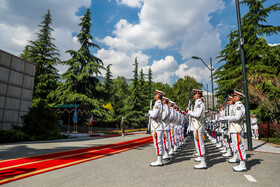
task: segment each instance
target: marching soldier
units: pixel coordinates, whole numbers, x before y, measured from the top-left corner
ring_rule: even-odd
[[[163,107],[161,101],[162,97],[164,94],[165,93],[158,90],[156,90],[156,93],[154,98],[156,101],[152,110],[149,111],[149,114],[152,120],[151,121],[151,128],[153,136],[154,146],[155,147],[157,156],[158,156],[157,161],[151,163],[150,165],[153,166],[162,166],[163,164],[162,160],[163,148],[163,133],[164,127],[162,121],[162,115]]]
[[[163,102],[162,100],[163,107],[162,120],[164,128],[163,137],[164,142],[164,146],[165,154],[164,153],[163,159],[169,159],[169,144],[170,144],[169,140],[170,134],[169,136],[170,132],[170,125],[169,123],[170,109],[168,105],[167,106],[169,99],[165,97],[163,97]]]
[[[253,137],[255,139],[259,139],[259,134],[258,129],[260,128],[258,128],[256,115],[252,114],[250,119],[251,123],[252,138]]]
[[[234,95],[233,102],[235,102],[234,108],[233,111],[233,116],[227,116],[226,119],[227,120],[229,121],[231,125],[230,128],[230,132],[232,136],[232,143],[234,144],[234,148],[237,149],[237,153],[239,157],[240,161],[239,165],[234,167],[233,166],[233,170],[238,172],[247,170],[246,165],[246,161],[245,163],[246,158],[246,154],[244,145],[243,132],[244,128],[243,127],[243,117],[245,114],[245,108],[241,101],[242,98],[245,97],[243,94],[237,91],[234,91]]]
[[[197,151],[199,153],[199,157],[194,160],[196,161],[200,161],[200,164],[194,166],[195,169],[206,169],[207,167],[205,159],[205,150],[203,136],[204,131],[205,127],[203,122],[204,108],[204,104],[201,99],[202,95],[202,90],[198,90],[194,89],[193,91],[195,102],[194,110],[188,112],[189,114],[192,118],[192,126],[194,130],[194,139]]]

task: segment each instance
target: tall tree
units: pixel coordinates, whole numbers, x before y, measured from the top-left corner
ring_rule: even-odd
[[[51,93],[50,97],[55,99],[57,103],[63,104],[68,103],[84,103],[89,105],[93,105],[97,103],[96,97],[99,95],[96,89],[96,85],[100,81],[92,75],[100,75],[100,69],[104,69],[102,60],[96,57],[90,53],[90,48],[98,48],[100,47],[92,42],[92,38],[93,39],[90,33],[91,24],[90,9],[88,8],[85,14],[81,19],[81,23],[78,25],[82,27],[81,28],[80,32],[77,36],[79,42],[81,46],[78,51],[71,50],[65,51],[72,56],[72,58],[62,63],[69,66],[68,70],[62,75],[62,79],[66,81],[58,87],[56,91]]]
[[[50,92],[56,89],[58,85],[58,80],[59,78],[58,71],[55,67],[60,61],[59,56],[59,52],[54,43],[53,42],[55,39],[51,37],[51,32],[55,31],[51,27],[52,21],[49,9],[45,15],[44,14],[43,21],[38,25],[40,29],[38,33],[36,33],[37,37],[36,41],[29,41],[29,44],[25,48],[23,52],[20,56],[24,59],[28,61],[36,63],[36,70],[35,75],[34,86],[33,99],[46,99]]]
[[[258,119],[265,121],[269,120],[277,123],[276,117],[279,113],[279,105],[280,99],[279,94],[274,94],[280,92],[279,83],[279,57],[273,48],[267,44],[266,40],[262,36],[267,35],[278,34],[280,30],[280,26],[276,26],[268,25],[266,20],[270,13],[276,11],[280,11],[280,2],[266,8],[263,5],[267,0],[245,0],[241,2],[248,6],[249,10],[242,18],[242,25],[243,35],[245,42],[244,48],[245,52],[248,81],[248,85],[250,98],[250,109],[257,114]],[[217,79],[218,87],[218,94],[221,95],[225,92],[230,93],[231,90],[242,88],[242,71],[240,57],[240,52],[238,48],[239,41],[238,36],[238,31],[232,31],[229,36],[229,43],[221,53],[218,58],[220,58],[220,62],[226,62],[215,73],[215,78]]]
[[[137,58],[135,58],[134,67],[133,74],[134,72],[132,83],[131,81],[130,88],[130,95],[127,99],[126,110],[127,110],[126,117],[129,121],[133,123],[135,127],[143,123],[145,120],[144,112],[142,110],[141,100],[139,91],[140,91],[139,83],[138,66]]]
[[[111,87],[112,89],[112,73],[110,69],[110,68],[112,64],[108,64],[110,65],[107,65],[106,69],[105,82],[104,80],[105,90],[106,96],[106,100],[110,100],[110,99],[112,95],[112,92],[113,94]]]

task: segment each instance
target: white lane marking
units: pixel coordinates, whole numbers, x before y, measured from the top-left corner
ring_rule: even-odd
[[[244,175],[247,179],[248,180],[251,182],[257,182],[257,180],[250,175]]]

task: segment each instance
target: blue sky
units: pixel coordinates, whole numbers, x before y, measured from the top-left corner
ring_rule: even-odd
[[[227,36],[231,30],[237,29],[236,12],[234,0],[122,0],[69,0],[59,1],[43,0],[39,1],[35,0],[2,0],[0,3],[0,48],[15,55],[19,55],[28,41],[36,38],[35,34],[38,30],[37,25],[42,21],[42,17],[49,8],[53,19],[52,27],[56,30],[52,36],[56,39],[55,43],[60,51],[62,60],[66,60],[70,57],[64,51],[71,49],[77,50],[80,47],[76,40],[76,35],[80,29],[78,25],[80,21],[80,17],[85,13],[87,7],[91,7],[92,19],[92,24],[91,33],[94,38],[94,42],[100,46],[100,50],[95,49],[91,51],[97,56],[102,59],[105,66],[112,63],[112,72],[115,77],[119,76],[132,77],[132,70],[135,57],[138,58],[139,66],[146,74],[150,66],[154,73],[154,81],[161,81],[172,85],[179,78],[188,75],[193,77],[203,84],[210,84],[210,71],[200,62],[191,58],[191,56],[200,56],[208,65],[210,57],[213,59],[214,68],[218,68],[222,64],[217,64],[216,56],[228,42]],[[271,15],[268,19],[268,24],[276,25],[280,25],[280,12]],[[276,44],[280,43],[280,36],[265,37],[270,44]],[[241,6],[241,15],[244,15],[249,8]],[[268,0],[267,6],[278,2],[278,0]],[[63,66],[58,66],[59,71],[63,73],[67,67]]]

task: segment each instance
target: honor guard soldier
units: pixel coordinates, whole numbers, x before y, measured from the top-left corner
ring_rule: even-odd
[[[173,136],[174,144],[174,150],[172,151],[177,152],[178,152],[178,145],[177,147],[178,142],[177,135],[178,137],[177,129],[178,115],[177,110],[177,106],[176,103],[173,107],[174,111],[174,121],[173,119],[174,128],[173,132],[174,132]]]
[[[154,144],[155,150],[156,148],[156,153],[158,157],[157,161],[150,164],[152,166],[162,166],[163,164],[162,160],[163,148],[163,133],[164,127],[162,122],[162,118],[163,106],[161,102],[162,96],[165,95],[164,92],[157,90],[154,98],[156,101],[153,107],[153,110],[151,110],[150,109],[149,114],[151,118],[151,127],[153,138]]]
[[[231,145],[231,141],[229,127],[228,122],[227,125],[225,128],[224,132],[225,136],[224,141],[225,146],[223,150],[220,152],[225,154],[222,155],[225,157],[230,157],[232,156]],[[232,99],[233,100],[232,96],[229,96],[228,99],[228,115],[233,115],[233,103]],[[235,154],[237,154],[236,151]]]
[[[200,164],[194,166],[195,169],[206,169],[207,167],[205,159],[205,150],[203,136],[205,135],[203,135],[205,127],[203,122],[204,108],[204,104],[200,98],[202,97],[202,90],[193,89],[193,97],[195,100],[195,104],[194,109],[193,111],[189,111],[188,113],[192,118],[192,126],[194,130],[194,139],[196,148],[198,153],[199,153],[199,157],[194,159],[196,160],[194,161],[200,161]]]
[[[170,109],[168,105],[169,99],[165,97],[164,96],[162,101],[163,107],[162,120],[164,128],[163,135],[164,145],[165,155],[164,153],[163,159],[169,159],[169,147],[170,143],[169,139],[170,135],[170,126],[169,121],[170,113]]]
[[[260,128],[258,128],[256,115],[252,114],[250,119],[251,123],[252,138],[253,137],[255,139],[259,139],[259,134],[258,129]]]
[[[246,154],[244,145],[243,132],[244,128],[243,123],[243,118],[245,114],[245,108],[241,101],[242,98],[245,97],[243,94],[237,91],[234,91],[234,95],[233,102],[235,102],[233,112],[233,116],[228,116],[227,115],[226,120],[228,120],[230,124],[230,131],[232,138],[232,142],[234,145],[234,149],[238,149],[236,151],[239,157],[240,161],[239,165],[234,167],[233,166],[233,170],[238,172],[247,170],[245,161],[246,159]]]
[[[170,112],[169,121],[170,131],[169,135],[170,139],[170,150],[169,155],[174,155],[174,123],[173,123],[175,112],[173,108],[174,104],[174,102],[173,101],[169,101],[169,106]]]

